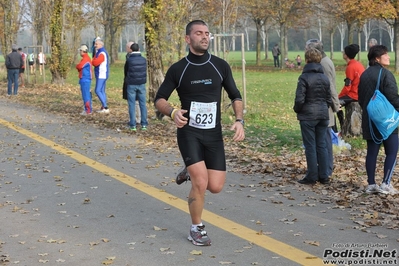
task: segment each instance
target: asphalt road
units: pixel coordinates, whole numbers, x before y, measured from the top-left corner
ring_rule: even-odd
[[[176,147],[172,147],[164,153],[154,150],[153,141],[143,142],[135,135],[101,128],[91,124],[71,122],[67,117],[58,116],[19,104],[16,100],[0,96],[0,149],[1,153],[0,182],[0,265],[77,265],[81,266],[102,265],[143,265],[147,266],[166,265],[260,265],[274,266],[309,265],[327,265],[323,256],[329,254],[329,258],[341,256],[347,265],[349,260],[358,265],[376,265],[383,260],[393,260],[383,265],[398,265],[398,231],[381,226],[360,229],[350,210],[326,199],[330,192],[327,187],[322,194],[315,193],[311,187],[296,185],[279,186],[275,184],[276,177],[261,174],[250,176],[229,171],[225,187],[219,195],[207,194],[203,218],[208,234],[212,240],[212,247],[200,247],[192,245],[187,239],[190,223],[186,199],[191,184],[175,185],[174,178],[182,162]]]

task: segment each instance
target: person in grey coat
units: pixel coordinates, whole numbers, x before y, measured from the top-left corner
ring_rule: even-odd
[[[327,76],[323,72],[323,68],[320,62],[322,58],[321,52],[313,48],[306,50],[305,56],[306,64],[298,80],[294,106],[294,110],[297,114],[297,118],[300,123],[302,138],[305,150],[307,165],[307,172],[304,178],[298,181],[300,184],[314,184],[318,181],[323,184],[329,184],[328,167],[328,157],[326,139],[326,132],[328,128],[329,120],[328,108],[331,104],[330,82]]]
[[[274,67],[280,67],[279,60],[279,56],[281,53],[280,49],[278,45],[279,44],[275,44],[273,48],[272,49],[272,53],[274,60]]]

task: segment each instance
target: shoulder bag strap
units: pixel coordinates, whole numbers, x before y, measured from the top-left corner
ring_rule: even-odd
[[[380,84],[381,75],[382,71],[382,67],[379,72],[378,81],[377,82],[376,89],[374,90],[379,90]]]

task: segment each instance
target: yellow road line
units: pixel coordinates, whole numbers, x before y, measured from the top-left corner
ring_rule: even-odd
[[[142,192],[148,195],[182,211],[188,213],[187,202],[161,190],[153,187],[134,178],[76,152],[54,142],[30,131],[15,125],[13,123],[0,119],[0,124],[31,138],[61,153],[74,159],[79,162],[84,164]],[[204,210],[202,216],[203,220],[234,235],[257,245],[278,255],[300,264],[308,266],[316,266],[323,265],[323,261],[320,258],[289,245],[262,234],[258,232],[233,221],[206,210]]]

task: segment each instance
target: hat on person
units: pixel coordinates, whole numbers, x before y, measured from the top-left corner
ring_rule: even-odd
[[[347,46],[344,49],[344,51],[348,58],[352,59],[355,58],[355,57],[358,53],[360,49],[359,45],[357,44],[351,44]]]
[[[87,45],[84,44],[80,46],[82,47],[79,48],[79,51],[88,52],[88,48]]]

